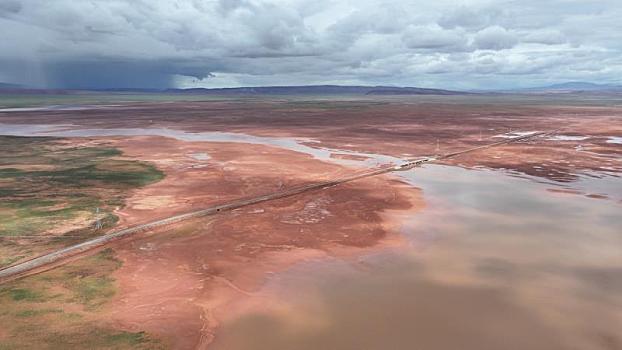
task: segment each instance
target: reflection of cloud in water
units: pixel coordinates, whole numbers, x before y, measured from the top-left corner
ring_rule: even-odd
[[[524,179],[504,176],[502,172],[433,165],[426,166],[399,174],[415,186],[422,189],[428,206],[411,217],[403,231],[415,245],[402,251],[375,254],[358,264],[336,261],[302,264],[275,278],[260,292],[261,298],[276,300],[282,307],[275,307],[273,312],[252,313],[226,323],[217,338],[215,349],[311,349],[324,348],[347,349],[379,348],[394,349],[414,348],[431,349],[463,348],[468,349],[559,349],[573,347],[583,349],[598,348],[604,343],[621,344],[619,333],[622,299],[622,218],[619,205],[611,201],[593,200],[578,196],[558,196],[547,191],[548,185]]]
[[[590,138],[589,136],[585,136],[565,135],[554,135],[547,138],[546,139],[546,140],[557,141],[581,141],[586,140]]]
[[[304,281],[283,296],[296,295],[297,309],[285,312],[267,313],[256,313],[229,323],[217,336],[213,349],[448,349],[549,349],[564,349],[559,339],[550,335],[555,333],[535,316],[509,300],[502,290],[488,287],[446,285],[427,279],[416,268],[412,268],[414,263],[397,258],[391,262],[400,269],[379,267],[372,271],[343,273],[331,272],[331,268],[299,268],[289,273],[298,276],[305,275],[315,283]]]
[[[493,137],[498,138],[505,138],[509,139],[519,137],[530,135],[539,132],[537,131],[516,131],[514,132],[510,132],[493,136]]]
[[[622,144],[622,137],[618,137],[612,136],[611,138],[610,136],[606,142],[612,144]]]

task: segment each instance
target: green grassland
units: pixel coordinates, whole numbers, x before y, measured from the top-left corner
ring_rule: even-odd
[[[8,265],[33,255],[43,247],[61,246],[101,233],[116,223],[117,217],[112,213],[115,208],[122,206],[129,190],[160,180],[164,175],[152,165],[142,162],[123,158],[119,150],[104,145],[76,147],[63,143],[60,139],[40,137],[20,137],[0,136],[0,267]],[[31,244],[25,244],[17,238],[34,238],[46,236],[45,240],[38,239]],[[103,226],[96,230],[93,224],[98,219]]]
[[[116,258],[113,249],[106,249],[95,255],[83,258],[56,269],[8,283],[0,286],[0,349],[163,349],[164,344],[143,332],[131,332],[115,329],[103,320],[101,312],[105,305],[116,294],[115,281],[110,275],[123,264]]]
[[[85,92],[81,93],[55,94],[0,94],[0,108],[15,108],[38,107],[58,105],[99,105],[136,102],[186,101],[217,101],[225,99],[227,97],[207,95],[152,93],[110,93]]]
[[[179,93],[168,93],[154,92],[150,93],[108,92],[75,92],[77,93],[57,94],[0,94],[0,108],[24,108],[71,105],[99,105],[137,103],[172,102],[229,102],[233,103],[240,102],[246,103],[251,102],[257,102],[261,103],[274,102],[274,108],[281,109],[308,109],[312,108],[329,109],[363,108],[368,106],[388,103],[383,98],[375,97],[371,98],[361,95],[306,95],[302,96],[292,95],[222,95]]]

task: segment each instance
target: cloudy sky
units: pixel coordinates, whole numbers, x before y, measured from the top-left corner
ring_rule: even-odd
[[[219,87],[273,85],[346,84],[417,86],[460,89],[524,87],[577,80],[601,83],[620,83],[622,78],[622,0],[387,0],[57,0],[0,0],[0,82],[52,88],[165,87]]]

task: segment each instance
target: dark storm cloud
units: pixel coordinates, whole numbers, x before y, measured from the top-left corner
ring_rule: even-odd
[[[622,3],[618,0],[538,0],[504,1],[466,0],[457,5],[455,1],[299,0],[121,0],[117,1],[29,0],[0,0],[0,81],[28,84],[36,86],[86,88],[125,87],[218,86],[334,83],[419,85],[452,88],[525,86],[569,80],[587,80],[601,82],[617,82],[622,73]]]
[[[174,74],[180,74],[202,78],[208,77],[211,73],[199,68],[186,68],[175,63],[135,61],[62,61],[45,66],[47,85],[57,87],[67,87],[89,89],[97,89],[114,87],[137,88],[161,88],[175,85],[172,79]]]
[[[404,31],[403,39],[407,48],[414,49],[425,49],[443,52],[451,52],[470,51],[468,39],[464,31],[454,30],[445,30],[439,27],[429,26],[411,26]]]
[[[6,15],[18,13],[22,8],[21,4],[19,1],[15,0],[5,0],[7,1],[0,2],[0,15]]]

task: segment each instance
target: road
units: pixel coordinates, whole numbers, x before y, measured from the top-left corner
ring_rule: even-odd
[[[1,283],[61,265],[66,259],[88,251],[94,250],[112,242],[129,237],[139,232],[150,230],[158,227],[190,219],[214,214],[268,201],[289,197],[311,191],[330,187],[364,178],[397,171],[407,170],[425,163],[442,160],[484,149],[555,133],[559,130],[545,132],[539,132],[509,139],[461,151],[436,156],[414,159],[408,159],[400,165],[392,165],[364,171],[342,178],[296,187],[282,191],[267,194],[249,198],[243,198],[226,203],[187,213],[177,215],[112,232],[100,237],[95,238],[4,268],[0,270],[0,283]]]

